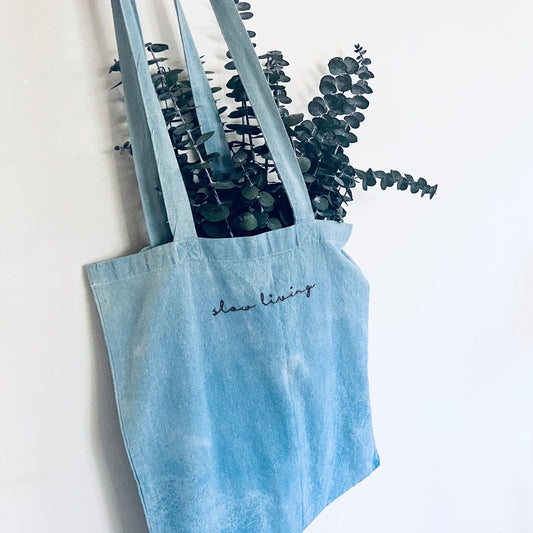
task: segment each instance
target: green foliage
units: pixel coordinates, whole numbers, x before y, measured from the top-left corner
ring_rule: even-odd
[[[214,133],[201,133],[196,113],[190,81],[183,76],[183,70],[168,68],[162,65],[168,59],[156,55],[169,49],[166,44],[147,43],[146,47],[151,56],[147,61],[158,69],[151,75],[155,90],[162,105],[162,111],[189,196],[199,236],[217,238],[254,235],[294,224],[291,206],[272,162],[272,158],[242,83],[229,53],[225,69],[233,73],[226,85],[229,97],[236,104],[228,114],[226,107],[219,108],[220,115],[226,115],[225,128],[235,170],[231,175],[213,173],[211,161],[219,154],[207,155],[204,145]],[[352,191],[359,183],[364,191],[378,184],[384,190],[391,187],[433,197],[438,185],[430,186],[424,178],[415,179],[409,174],[402,175],[399,171],[361,170],[353,167],[345,151],[359,139],[354,132],[366,118],[362,112],[369,107],[369,101],[365,96],[373,93],[368,81],[375,76],[369,69],[371,62],[363,48],[357,43],[354,57],[333,57],[328,64],[328,71],[319,82],[320,95],[313,98],[307,108],[310,118],[306,119],[303,113],[290,113],[286,106],[292,103],[285,86],[290,80],[284,70],[289,64],[278,49],[258,56],[262,63],[265,75],[302,170],[316,218],[342,221],[346,214],[343,205],[354,199]],[[247,20],[253,17],[250,3],[234,0],[242,19]],[[114,149],[132,154],[130,141]],[[109,72],[120,72],[120,63],[116,60]],[[255,38],[255,32],[247,31],[251,39]],[[213,93],[220,91],[221,87],[213,87]]]

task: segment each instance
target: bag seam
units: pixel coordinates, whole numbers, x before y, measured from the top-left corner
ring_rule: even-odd
[[[108,352],[108,357],[112,373],[112,379],[114,391],[116,398],[116,403],[119,422],[128,458],[137,486],[139,494],[143,507],[145,517],[149,531],[153,531],[153,530],[146,504],[141,482],[136,469],[131,451],[131,448],[127,434],[125,430],[121,406],[122,398],[119,392],[115,377],[114,353],[108,341],[108,334],[105,320],[100,298],[98,291],[93,291],[98,311],[101,317],[102,326],[106,348]]]
[[[270,254],[239,259],[219,259],[205,256],[193,257],[189,258],[183,261],[201,260],[205,260],[217,262],[229,262],[233,263],[246,262],[256,259],[263,259],[273,257],[307,246],[316,242],[323,242],[327,244],[332,243],[343,244],[342,240],[319,239],[309,242],[277,252]],[[153,268],[149,268],[146,272],[142,272],[129,276],[121,277],[111,281],[102,282],[98,282],[91,285],[93,287],[97,287],[104,286],[115,283],[119,281],[123,281],[151,273],[172,268],[178,265],[180,263],[174,263],[174,264]]]

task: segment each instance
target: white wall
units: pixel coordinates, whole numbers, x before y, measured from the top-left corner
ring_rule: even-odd
[[[533,281],[533,150],[533,66],[532,9],[529,0],[448,0],[444,2],[376,0],[372,2],[297,0],[254,0],[259,49],[282,49],[291,63],[293,111],[298,112],[313,95],[330,56],[350,54],[354,43],[364,44],[372,61],[374,93],[351,158],[359,168],[396,169],[440,183],[433,201],[396,190],[359,192],[347,219],[356,225],[347,249],[371,282],[370,376],[375,432],[383,464],[366,480],[337,500],[308,528],[309,533],[524,533],[533,531]],[[1,313],[2,371],[0,375],[0,531],[8,533],[146,533],[142,512],[121,439],[106,351],[82,265],[135,252],[147,243],[131,159],[114,153],[113,146],[127,139],[121,92],[106,90],[118,79],[107,74],[116,52],[109,0],[28,2],[3,2],[0,7],[1,81]],[[175,58],[179,53],[172,1],[138,2],[146,40],[169,42]],[[207,0],[184,0],[208,66],[221,69],[225,50],[207,12]]]

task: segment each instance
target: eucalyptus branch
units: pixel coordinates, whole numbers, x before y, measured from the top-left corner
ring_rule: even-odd
[[[229,175],[214,173],[211,161],[220,154],[206,154],[204,145],[213,133],[202,133],[195,110],[190,80],[180,78],[181,69],[169,69],[160,64],[168,59],[157,55],[169,48],[166,44],[146,43],[149,54],[148,65],[155,64],[157,69],[152,78],[158,98],[163,104],[162,111],[186,185],[199,235],[214,238],[252,235],[294,224],[293,213],[282,182],[268,180],[269,175],[275,171],[268,148],[230,53],[226,53],[229,61],[224,67],[233,74],[225,86],[231,91],[226,95],[236,103],[227,117],[238,121],[225,123],[225,131],[236,138],[227,141],[235,168]],[[301,168],[316,218],[342,221],[347,213],[343,206],[353,200],[353,189],[359,184],[363,191],[378,184],[382,190],[393,187],[432,198],[437,190],[437,185],[429,185],[426,180],[394,170],[360,170],[352,165],[347,150],[359,140],[355,132],[365,120],[364,112],[369,106],[368,96],[373,92],[369,82],[375,75],[369,69],[371,62],[361,44],[354,45],[355,57],[334,57],[327,63],[328,73],[321,77],[318,88],[320,95],[313,98],[307,106],[308,118],[302,113],[290,114],[286,106],[292,102],[285,88],[290,79],[285,73],[288,63],[279,49],[258,55],[267,82]],[[242,19],[246,21],[253,17],[250,3],[233,0]],[[132,153],[131,143],[127,141],[115,150]],[[109,72],[120,72],[120,62],[115,60]],[[256,32],[247,30],[252,40]],[[227,108],[221,108],[218,113],[223,114]]]

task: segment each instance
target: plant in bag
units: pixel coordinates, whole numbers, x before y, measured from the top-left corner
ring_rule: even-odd
[[[150,532],[302,533],[325,507],[374,472],[381,462],[373,433],[367,365],[369,284],[362,271],[343,249],[353,225],[336,221],[344,216],[335,203],[340,191],[351,189],[359,178],[342,151],[355,139],[348,134],[360,118],[356,100],[341,109],[339,104],[362,94],[346,93],[348,76],[365,86],[364,50],[352,61],[333,60],[328,77],[322,83],[322,96],[311,105],[311,119],[288,113],[286,63],[280,51],[268,52],[260,62],[232,0],[210,0],[211,8],[231,54],[228,70],[236,63],[239,75],[227,81],[233,105],[224,127],[179,0],[175,2],[189,78],[178,69],[163,69],[165,44],[145,43],[135,0],[111,0],[118,48],[125,100],[132,144],[121,147],[133,155],[150,245],[138,252],[85,265],[108,352],[121,431]],[[249,3],[236,4],[245,19],[250,18]],[[221,236],[253,235],[248,238],[205,238]]]
[[[293,214],[284,189],[273,165],[272,158],[239,75],[235,73],[225,84],[230,91],[227,95],[234,103],[233,109],[219,107],[219,114],[227,116],[225,131],[233,165],[232,172],[216,172],[212,163],[221,154],[205,152],[205,144],[214,133],[201,131],[190,82],[182,69],[168,68],[163,65],[169,59],[156,55],[169,50],[166,44],[146,43],[149,64],[156,67],[152,80],[162,107],[162,111],[183,176],[189,196],[199,236],[217,238],[257,234],[294,224]],[[304,113],[290,113],[286,106],[292,102],[285,85],[290,81],[284,70],[289,64],[280,50],[274,50],[258,56],[262,63],[264,73],[302,170],[316,218],[342,221],[346,214],[343,205],[353,200],[353,190],[359,183],[364,191],[378,184],[384,190],[391,187],[433,197],[438,185],[430,186],[424,178],[415,179],[412,175],[393,170],[362,170],[354,167],[345,151],[359,139],[354,132],[365,119],[363,112],[369,105],[368,95],[373,93],[368,81],[375,76],[369,69],[371,62],[362,46],[356,44],[354,57],[333,57],[328,64],[328,73],[318,82],[320,95],[313,98],[306,107],[310,118],[305,118]],[[243,21],[253,17],[250,3],[234,0]],[[227,51],[228,62],[224,67],[231,72],[237,70]],[[130,141],[115,149],[132,154]],[[109,72],[120,71],[120,63],[116,60]],[[213,94],[221,91],[221,87],[212,87]],[[249,37],[255,37],[255,32],[248,30]]]

